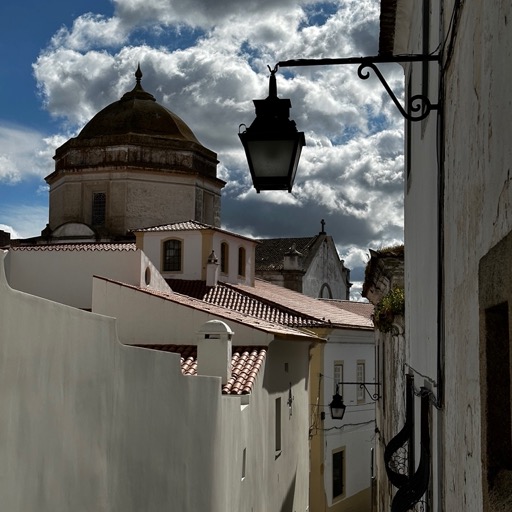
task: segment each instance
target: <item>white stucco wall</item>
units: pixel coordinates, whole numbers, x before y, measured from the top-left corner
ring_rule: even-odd
[[[446,417],[445,440],[447,467],[446,472],[446,510],[458,503],[468,503],[467,510],[477,510],[482,507],[482,474],[481,423],[474,418],[481,418],[481,388],[483,384],[480,379],[482,345],[479,336],[479,307],[478,268],[481,258],[512,229],[512,219],[509,214],[512,203],[512,190],[510,186],[510,170],[512,163],[512,148],[510,142],[510,121],[512,114],[510,99],[512,36],[508,20],[512,19],[512,7],[509,2],[491,1],[484,4],[478,2],[465,4],[460,19],[460,36],[454,54],[454,65],[447,73],[446,135],[445,253],[446,285]],[[464,473],[450,473],[447,462],[465,468]]]
[[[247,478],[242,481],[242,492],[235,507],[225,510],[265,510],[273,509],[291,511],[306,510],[308,499],[309,462],[308,455],[308,389],[309,339],[303,342],[286,340],[278,341],[270,334],[241,323],[220,318],[234,330],[233,345],[269,345],[264,371],[258,378],[256,390],[248,397],[242,397],[242,403],[250,405],[241,412],[240,432],[226,434],[226,444],[230,442],[230,436],[244,435],[241,442],[246,449]],[[172,303],[162,298],[100,279],[95,279],[93,311],[116,316],[118,320],[118,335],[124,343],[148,343],[197,344],[196,332],[192,327],[213,319],[220,319],[207,312]],[[274,451],[274,404],[277,397],[281,397],[282,421],[282,449],[277,457]],[[240,481],[239,467],[227,469],[227,481]],[[291,414],[287,404],[290,392],[293,399]],[[224,397],[228,400],[241,401],[235,397]],[[232,489],[228,487],[226,491],[231,499]],[[242,447],[238,456],[244,451]]]
[[[238,284],[254,285],[255,251],[256,242],[225,232],[207,229],[208,230],[193,230],[142,232],[138,234],[138,247],[143,249],[148,256],[165,278],[192,280],[206,280],[206,263],[213,249],[220,263],[221,243],[226,242],[229,248],[228,273],[221,273],[219,267],[219,281]],[[164,272],[162,268],[162,242],[170,238],[182,240],[182,272]],[[239,247],[244,247],[246,256],[245,265],[245,277],[238,274]]]
[[[434,510],[483,510],[482,440],[481,371],[481,352],[478,278],[480,260],[512,229],[510,173],[512,158],[509,131],[512,108],[509,98],[511,75],[509,63],[512,50],[512,33],[509,26],[512,8],[509,2],[493,1],[489,2],[463,2],[450,63],[445,72],[444,137],[445,156],[444,230],[444,354],[445,392],[442,412],[433,409],[433,502]],[[410,365],[436,381],[436,278],[435,264],[437,257],[437,166],[436,117],[432,113],[423,131],[419,125],[413,133],[413,169],[405,204],[406,232],[406,336],[410,352]],[[450,40],[446,33],[455,1],[433,2],[432,33],[436,35],[432,49],[437,45],[438,13],[441,3],[444,14],[442,40]],[[420,32],[413,27],[408,52],[417,51]],[[418,384],[423,385],[424,379],[416,375]],[[430,88],[437,88],[437,80],[433,80]],[[418,3],[416,15],[422,9]]]
[[[164,298],[100,279],[95,277],[93,287],[93,312],[114,317],[118,319],[117,333],[122,343],[131,344],[137,344],[145,342],[152,344],[196,344],[196,332],[192,326],[200,326],[207,321],[215,319],[227,321],[225,317],[220,318],[204,310],[170,302]],[[248,324],[233,322],[232,327],[236,334],[239,345],[267,345],[275,338],[271,333],[255,329]],[[230,311],[226,310],[227,316]]]
[[[348,384],[340,387],[339,391],[347,408],[343,420],[332,420],[328,408],[324,408],[326,415],[323,425],[323,429],[332,429],[324,432],[325,443],[324,452],[324,482],[328,505],[332,507],[332,452],[340,448],[345,448],[345,494],[341,501],[345,500],[370,487],[371,479],[371,450],[375,445],[375,403],[365,394],[364,402],[357,402],[357,393],[359,386]],[[324,347],[324,370],[326,377],[323,382],[323,404],[330,404],[335,390],[333,375],[334,362],[343,363],[343,382],[357,382],[356,367],[358,362],[365,362],[365,382],[375,382],[375,344],[373,331],[337,329],[330,334]],[[367,386],[371,394],[379,393],[379,388],[375,386]]]
[[[242,406],[240,398],[220,395],[220,379],[213,377],[184,377],[180,372],[178,355],[124,346],[117,341],[115,319],[86,312],[11,289],[4,278],[3,257],[0,253],[0,447],[0,490],[3,508],[14,512],[117,511],[206,510],[216,512],[248,510],[259,512],[270,510],[306,511],[308,499],[307,392],[308,343],[272,342],[266,360],[248,405]],[[282,397],[282,451],[276,458],[273,442],[275,397]],[[242,480],[242,455],[245,447],[247,456],[246,475]],[[290,391],[293,399],[291,414],[286,403]]]
[[[93,250],[55,250],[59,247],[54,245],[53,250],[10,250],[5,259],[6,276],[11,287],[24,292],[82,309],[91,309],[92,299],[92,277],[97,275],[141,287],[149,286],[155,290],[170,291],[168,286],[146,255],[141,251],[99,250],[99,245]]]
[[[332,294],[332,298],[324,293],[323,298],[341,299],[345,300],[347,297],[347,292],[342,272],[342,266],[335,246],[331,238],[325,238],[321,244],[303,278],[303,294],[313,297],[321,297],[320,293],[324,283],[329,285]]]

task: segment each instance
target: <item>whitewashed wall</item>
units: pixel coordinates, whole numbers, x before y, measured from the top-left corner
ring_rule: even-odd
[[[222,242],[228,243],[229,249],[229,260],[228,271],[225,275],[219,272],[219,281],[238,284],[254,285],[255,253],[256,242],[224,232],[212,230],[182,230],[184,231],[150,232],[144,232],[138,233],[138,245],[157,267],[165,278],[192,280],[205,280],[207,259],[213,249],[220,263],[221,247]],[[162,268],[162,241],[171,238],[182,240],[182,247],[183,253],[182,258],[183,268],[182,272],[164,272]],[[239,247],[245,248],[246,254],[245,276],[238,276]]]
[[[257,379],[255,390],[248,405],[242,405],[240,397],[221,396],[219,377],[184,377],[179,368],[179,355],[120,345],[116,336],[116,323],[113,318],[86,312],[11,289],[4,278],[2,253],[0,271],[0,463],[2,507],[13,512],[116,511],[206,510],[216,512],[251,510],[262,512],[267,510],[306,511],[308,502],[307,393],[308,344],[277,341],[271,344],[263,374]],[[272,436],[274,429],[274,399],[280,395],[284,409],[282,418],[283,440],[281,454],[276,458]],[[246,476],[242,480],[242,455],[245,447],[247,455]],[[291,415],[286,404],[291,382],[292,401]]]
[[[140,251],[94,250],[90,251],[70,250],[45,250],[10,250],[5,259],[6,276],[10,286],[18,290],[82,309],[91,309],[92,297],[92,276],[97,275],[141,287],[149,286],[155,290],[170,291],[168,286],[145,254]]]
[[[320,292],[324,283],[329,284],[332,293],[332,297],[324,296],[324,298],[343,299],[347,299],[347,291],[342,272],[342,266],[334,244],[330,238],[326,238],[321,244],[303,279],[303,294],[313,297],[320,297]]]
[[[241,436],[247,455],[247,477],[242,482],[242,492],[235,507],[225,509],[234,511],[243,510],[282,510],[306,510],[308,499],[309,466],[308,437],[308,404],[309,338],[304,334],[304,341],[277,340],[269,333],[240,322],[231,322],[225,318],[218,318],[208,312],[169,302],[162,298],[100,279],[95,279],[93,311],[118,318],[118,336],[125,343],[152,343],[197,344],[196,331],[192,328],[212,319],[219,319],[228,323],[234,332],[233,345],[269,345],[264,371],[258,378],[256,390],[250,396],[242,398],[243,404],[248,404],[247,409],[243,405],[239,430],[234,433],[228,428],[224,435],[229,450],[230,436]],[[274,414],[275,400],[281,396],[282,428],[282,449],[278,456],[274,451],[275,418]],[[228,483],[240,480],[239,467],[226,467],[226,493],[231,500],[233,490]],[[234,400],[241,404],[238,397],[225,397],[227,401]],[[291,392],[292,399],[291,410],[287,403]],[[236,421],[236,418],[226,418],[226,421]]]
[[[357,401],[358,386],[348,384],[338,389],[347,407],[343,421],[331,419],[329,409],[325,408],[326,416],[323,425],[323,429],[332,429],[324,432],[325,441],[324,452],[324,484],[329,507],[333,506],[332,491],[332,452],[339,448],[345,447],[345,496],[341,501],[338,510],[343,510],[343,500],[348,503],[352,497],[365,490],[369,490],[371,479],[371,450],[375,445],[375,403],[365,394],[364,404]],[[358,361],[365,361],[365,382],[375,382],[375,344],[373,331],[353,330],[335,330],[327,339],[324,349],[324,370],[326,377],[323,382],[324,395],[322,404],[327,404],[331,402],[334,392],[333,366],[335,361],[343,363],[343,382],[357,382],[356,367]],[[379,392],[376,386],[367,386],[371,394]]]
[[[512,230],[510,172],[512,164],[512,147],[510,143],[510,121],[512,114],[510,99],[512,36],[510,25],[512,10],[510,3],[496,0],[488,2],[463,2],[450,62],[445,71],[444,138],[444,171],[445,175],[444,212],[444,267],[445,319],[444,344],[445,398],[442,411],[433,410],[433,510],[458,510],[479,511],[483,509],[482,440],[481,371],[481,354],[478,277],[480,260]],[[417,126],[412,134],[413,145],[412,174],[408,184],[405,203],[406,291],[406,336],[410,353],[409,365],[436,381],[436,257],[438,149],[436,119],[435,112],[424,125]],[[445,40],[455,1],[432,1],[432,49],[441,41]],[[420,47],[418,24],[421,3],[416,3],[412,17],[413,23],[406,51],[413,54]],[[430,83],[431,93],[436,90],[438,83],[434,78]],[[439,36],[441,6],[444,14],[443,25]],[[425,379],[416,374],[416,384],[423,385]],[[407,32],[404,27],[397,27],[400,33]]]

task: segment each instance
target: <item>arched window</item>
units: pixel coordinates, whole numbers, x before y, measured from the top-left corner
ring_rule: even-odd
[[[220,258],[220,269],[221,273],[228,273],[229,269],[229,247],[227,243],[222,241],[221,245]]]
[[[319,298],[324,298],[331,299],[333,298],[332,293],[332,292],[328,283],[324,283],[321,288],[319,294]]]
[[[246,274],[246,252],[244,247],[240,247],[238,253],[238,275],[241,276],[245,276]]]
[[[174,271],[174,272],[182,270],[182,241],[174,239],[170,239],[163,242],[162,269],[164,271]]]

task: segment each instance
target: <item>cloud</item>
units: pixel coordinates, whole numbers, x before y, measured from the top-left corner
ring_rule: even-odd
[[[11,205],[0,205],[0,217],[4,223],[0,224],[0,228],[11,233],[11,238],[28,238],[40,235],[42,230],[48,221],[48,209],[47,205],[22,204]]]
[[[0,119],[0,183],[14,184],[30,177],[43,177],[53,172],[53,156],[55,147],[63,143],[65,138],[59,136],[45,137],[42,133],[20,126],[4,123]]]
[[[280,69],[277,76],[279,97],[292,99],[292,117],[306,134],[306,142],[293,193],[275,192],[256,194],[252,187],[244,155],[237,133],[240,123],[250,124],[254,118],[252,99],[265,98],[268,92],[268,66],[287,59],[373,55],[377,53],[379,2],[375,0],[343,0],[328,2],[285,0],[277,3],[273,0],[221,0],[114,0],[114,14],[110,18],[87,13],[76,19],[71,28],[61,27],[33,65],[40,95],[46,110],[60,121],[64,133],[75,133],[97,112],[134,86],[134,71],[139,61],[144,75],[142,85],[162,104],[184,119],[204,145],[218,153],[219,177],[228,182],[223,192],[223,225],[229,229],[258,237],[273,236],[307,236],[318,232],[321,218],[327,219],[327,232],[332,234],[356,277],[361,281],[367,247],[379,247],[401,239],[403,222],[403,122],[382,86],[371,72],[368,80],[359,80],[356,66],[330,66]],[[383,66],[382,70],[397,96],[403,95],[403,70],[398,66]],[[19,171],[9,174],[4,170],[4,180],[23,175]],[[0,161],[0,169],[9,169],[9,164]],[[47,140],[39,150],[52,146]]]

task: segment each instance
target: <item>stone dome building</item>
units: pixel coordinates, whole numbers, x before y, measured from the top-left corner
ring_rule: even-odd
[[[139,66],[135,74],[136,86],[119,100],[107,106],[93,117],[76,137],[71,139],[56,150],[54,172],[45,178],[50,188],[49,224],[42,234],[49,238],[90,237],[105,239],[120,239],[129,236],[132,229],[183,221],[192,220],[220,227],[221,190],[226,183],[216,177],[217,155],[200,143],[186,123],[175,114],[157,103],[153,95],[145,91],[141,85],[142,74]]]

